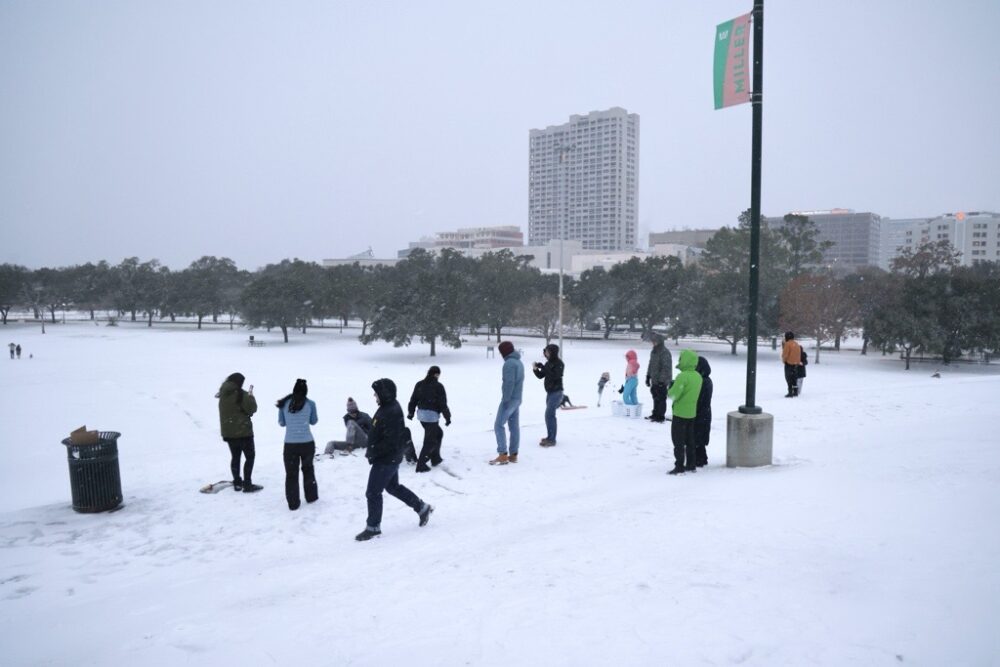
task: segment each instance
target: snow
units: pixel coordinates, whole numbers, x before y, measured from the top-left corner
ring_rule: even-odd
[[[80,322],[49,325],[44,336],[32,324],[10,324],[1,330],[25,349],[21,361],[0,360],[0,453],[0,639],[6,664],[291,664],[298,660],[340,665],[688,665],[990,664],[998,660],[1000,464],[1000,368],[918,364],[908,373],[895,358],[823,351],[821,364],[811,363],[802,398],[788,400],[776,351],[760,348],[757,400],[775,418],[775,466],[753,469],[725,468],[726,413],[744,402],[746,356],[731,357],[725,344],[692,343],[713,364],[714,418],[708,469],[672,478],[668,426],[610,416],[611,384],[598,410],[595,386],[602,370],[623,381],[626,349],[636,348],[644,371],[649,349],[640,342],[566,341],[567,394],[589,409],[559,412],[559,446],[543,449],[543,383],[526,376],[520,463],[499,468],[485,464],[495,451],[492,425],[498,398],[501,359],[486,357],[483,337],[429,359],[426,346],[359,345],[356,330],[312,330],[283,344],[278,333],[252,332],[268,345],[250,349],[245,330],[123,323],[115,328]],[[442,443],[446,467],[421,476],[404,464],[401,481],[437,508],[428,526],[419,529],[415,513],[386,495],[382,537],[362,544],[352,538],[364,525],[367,461],[359,455],[318,461],[319,502],[290,513],[283,498],[282,436],[272,404],[300,377],[308,379],[321,421],[313,430],[321,442],[343,436],[341,417],[348,395],[373,414],[372,380],[393,377],[404,400],[430,364],[439,364],[455,418]],[[79,514],[71,509],[64,436],[79,425],[118,432],[125,508],[113,513]],[[258,494],[198,494],[199,486],[228,477],[228,450],[219,437],[215,393],[224,376],[238,370],[255,386]],[[541,358],[541,340],[515,338],[527,365]],[[648,414],[649,391],[639,387]]]

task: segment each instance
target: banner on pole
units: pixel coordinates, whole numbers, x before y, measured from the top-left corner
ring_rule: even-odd
[[[750,101],[750,76],[749,57],[751,12],[718,25],[716,31],[714,58],[714,92],[715,110]]]

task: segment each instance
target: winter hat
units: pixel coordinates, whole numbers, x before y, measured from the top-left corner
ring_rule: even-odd
[[[235,383],[237,386],[242,387],[245,381],[245,376],[242,374],[237,372],[233,373],[226,378],[226,381]]]
[[[427,374],[427,378],[435,375],[440,375],[441,371],[439,367],[434,365],[428,369]]]
[[[503,358],[505,358],[514,352],[514,345],[509,341],[503,341],[498,345],[498,350]]]
[[[355,401],[352,397],[348,397],[346,407],[347,411],[351,413],[358,412],[358,407]]]

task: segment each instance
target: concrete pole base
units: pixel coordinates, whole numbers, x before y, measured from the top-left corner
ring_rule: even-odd
[[[746,414],[736,411],[727,413],[727,467],[752,467],[772,465],[773,441],[773,415],[767,413],[755,414]]]

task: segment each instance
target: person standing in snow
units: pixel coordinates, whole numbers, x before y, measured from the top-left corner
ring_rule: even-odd
[[[665,346],[663,336],[653,331],[647,339],[652,343],[652,348],[646,376],[646,385],[650,390],[653,401],[652,413],[647,417],[648,420],[659,423],[666,421],[666,405],[668,388],[672,380],[672,355]]]
[[[315,502],[318,498],[318,487],[315,476],[313,461],[315,453],[315,442],[310,427],[319,421],[315,402],[307,398],[308,389],[306,380],[297,378],[292,393],[277,401],[279,425],[286,428],[284,441],[283,460],[286,473],[285,486],[286,499],[290,510],[297,510],[301,504],[298,479],[300,468],[302,473],[304,494],[307,503]]]
[[[520,435],[519,424],[519,407],[522,401],[524,374],[523,364],[518,353],[510,341],[502,341],[497,348],[503,360],[502,375],[501,398],[497,411],[494,427],[498,456],[490,461],[491,466],[517,462]],[[505,427],[510,430],[510,444],[508,449]]]
[[[703,382],[702,377],[696,370],[698,356],[692,350],[681,350],[678,366],[680,372],[668,391],[668,395],[672,400],[672,416],[671,437],[674,451],[675,467],[668,473],[672,475],[696,471],[696,449],[694,429],[698,401]]]
[[[236,372],[227,377],[217,394],[220,418],[221,436],[228,444],[231,454],[231,468],[234,490],[249,493],[260,491],[262,487],[252,483],[252,475],[255,457],[254,437],[251,417],[257,410],[257,404],[253,394],[253,384],[247,392],[242,389],[245,379],[244,374]],[[244,458],[243,475],[240,478],[240,466],[241,454]]]
[[[21,358],[22,349],[20,345],[21,344],[17,344],[15,350],[17,359]]]
[[[441,370],[435,365],[429,368],[425,378],[416,383],[408,404],[407,419],[412,420],[415,413],[424,431],[424,436],[422,448],[416,463],[416,473],[429,472],[428,461],[435,467],[443,461],[440,453],[443,436],[443,432],[439,424],[440,417],[445,417],[445,426],[450,426],[451,414],[447,404],[447,397],[445,388],[439,381]]]
[[[346,412],[343,417],[346,430],[345,441],[331,441],[327,443],[324,453],[332,456],[335,450],[345,450],[349,452],[356,448],[363,448],[367,447],[368,434],[372,427],[372,420],[369,414],[360,411],[354,399],[349,397],[346,404]]]
[[[785,340],[783,344],[781,357],[784,365],[784,374],[788,391],[784,397],[793,397],[797,396],[798,369],[802,364],[802,348],[796,340],[793,332],[789,331],[785,333]]]
[[[564,393],[563,383],[564,363],[559,357],[559,346],[555,344],[548,344],[543,349],[543,354],[546,359],[544,364],[537,362],[533,364],[533,372],[537,379],[543,379],[543,385],[546,392],[546,400],[545,421],[547,433],[546,437],[540,440],[540,446],[549,447],[556,445],[557,427],[556,411],[562,401]]]
[[[433,508],[398,481],[398,469],[403,457],[403,452],[406,445],[405,426],[402,409],[397,399],[397,390],[393,381],[386,378],[375,380],[372,386],[379,406],[374,416],[372,429],[369,435],[366,457],[371,465],[366,491],[368,515],[365,529],[354,538],[359,541],[366,541],[381,535],[380,525],[383,511],[383,490],[402,501],[418,514],[420,527],[426,526]]]
[[[801,363],[797,368],[796,392],[796,396],[801,396],[803,385],[806,374],[806,367],[808,363],[808,356],[805,348],[802,348],[801,353]]]
[[[11,342],[8,347],[9,347],[10,357],[13,360],[15,357],[15,343]]]
[[[695,371],[702,377],[702,384],[697,403],[697,411],[694,426],[694,437],[696,449],[695,456],[696,466],[701,467],[707,465],[707,447],[709,443],[712,416],[711,403],[713,392],[713,382],[710,377],[711,369],[708,360],[699,355]]]
[[[625,355],[626,361],[625,381],[623,389],[623,403],[627,405],[637,405],[638,403],[636,394],[638,382],[637,376],[640,365],[637,360],[637,353],[633,350],[628,350]]]

